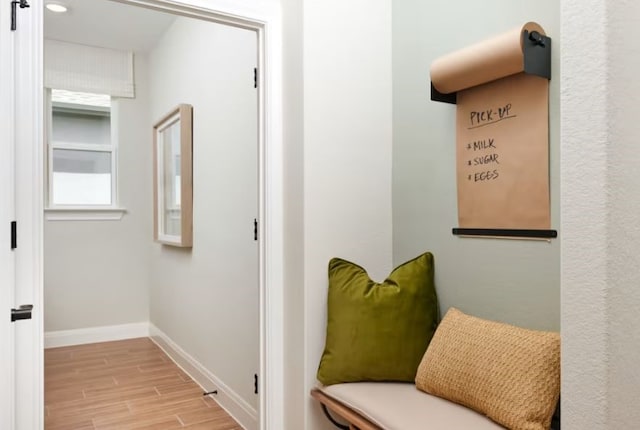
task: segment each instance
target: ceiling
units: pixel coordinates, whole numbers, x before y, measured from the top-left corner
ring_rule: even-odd
[[[159,39],[175,19],[174,15],[134,6],[126,5],[108,0],[57,0],[53,3],[63,4],[69,8],[68,13],[54,13],[45,8],[44,15],[44,34],[46,38],[107,48],[125,50],[137,52],[147,52],[153,48]]]

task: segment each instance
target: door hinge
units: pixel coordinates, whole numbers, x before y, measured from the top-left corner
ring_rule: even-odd
[[[13,250],[17,248],[17,221],[11,221],[10,225],[11,243],[11,250]]]
[[[254,374],[254,393],[257,394],[258,394],[258,375],[256,374]]]
[[[257,219],[254,218],[254,241],[257,241],[258,239],[258,223]]]
[[[11,1],[11,31],[15,31],[17,28],[17,8],[19,5],[20,9],[29,8],[30,6],[27,0],[15,0]]]
[[[254,73],[254,88],[257,88],[258,86],[258,77],[257,68],[255,68],[253,69]]]

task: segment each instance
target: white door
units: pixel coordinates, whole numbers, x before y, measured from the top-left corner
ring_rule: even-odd
[[[14,158],[14,116],[13,109],[14,95],[13,34],[7,24],[11,11],[11,6],[9,2],[0,2],[0,77],[0,239],[0,391],[0,429],[14,429],[15,386],[14,369],[14,326],[9,319],[10,311],[15,305],[14,299],[15,291],[15,253],[11,248],[11,240],[10,223],[15,219]]]
[[[21,231],[33,223],[33,205],[40,205],[39,194],[39,175],[33,176],[31,170],[18,167],[32,165],[40,161],[33,156],[42,140],[38,134],[41,103],[38,99],[38,90],[34,90],[34,85],[39,79],[39,73],[33,64],[40,61],[33,32],[40,16],[40,8],[20,8],[20,2],[1,2],[0,7],[0,146],[0,247],[0,385],[0,428],[15,430],[34,430],[42,427],[42,411],[33,409],[35,405],[42,405],[41,376],[41,342],[40,317],[42,311],[38,297],[39,285],[37,281],[39,270],[32,263],[37,248],[31,243],[35,233],[30,226],[21,238]],[[32,318],[12,321],[12,316],[29,316],[26,312],[13,314],[12,310],[26,304],[37,306]],[[16,29],[11,28],[14,7],[16,19]],[[11,224],[16,221],[15,235]]]

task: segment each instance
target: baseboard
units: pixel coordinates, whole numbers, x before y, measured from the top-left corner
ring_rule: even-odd
[[[186,352],[157,327],[150,323],[149,326],[149,333],[152,340],[179,366],[195,381],[203,388],[204,392],[208,392],[213,390],[217,390],[219,394],[211,396],[246,430],[258,430],[258,416],[257,411],[229,387],[213,374],[194,358]]]
[[[44,348],[50,348],[100,342],[120,340],[134,338],[145,337],[149,336],[149,322],[135,323],[111,326],[92,327],[88,328],[69,330],[44,332]]]

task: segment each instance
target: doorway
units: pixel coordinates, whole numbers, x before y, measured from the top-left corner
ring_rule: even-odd
[[[9,115],[3,117],[16,130],[11,148],[15,148],[16,190],[0,202],[4,211],[15,196],[18,240],[19,247],[15,255],[16,263],[15,298],[2,305],[10,306],[19,303],[34,303],[33,319],[11,327],[12,337],[3,337],[2,378],[12,389],[4,393],[1,423],[6,423],[5,427],[20,430],[43,428],[42,356],[43,333],[42,326],[42,289],[43,283],[42,236],[44,190],[43,112],[42,73],[42,27],[43,7],[30,7],[17,13],[17,31],[10,33],[9,25],[0,29],[3,52],[16,52],[16,56],[4,55],[3,71],[8,79],[1,83],[3,94],[17,92],[16,104],[3,96],[0,105]],[[282,30],[279,5],[274,2],[256,1],[250,4],[234,4],[221,0],[185,0],[179,3],[160,0],[128,0],[124,3],[146,6],[158,10],[174,12],[182,16],[198,17],[256,31],[258,38],[259,158],[260,178],[265,179],[260,190],[260,219],[265,221],[258,227],[260,238],[260,372],[258,379],[260,390],[260,429],[282,428],[283,418],[283,322],[282,317],[283,301],[282,204],[282,71],[280,67]],[[11,11],[8,2],[2,8],[2,15],[8,17]],[[20,357],[13,366],[10,359],[14,355]],[[2,255],[3,264],[9,261]],[[8,133],[11,127],[2,129]]]
[[[44,41],[48,131],[44,239],[44,322],[46,347],[138,336],[147,323],[150,336],[201,384],[204,392],[216,391],[218,400],[247,428],[257,428],[259,355],[259,243],[253,220],[258,220],[258,147],[257,34],[250,30],[104,0],[72,2],[67,13],[45,12]],[[151,242],[153,197],[151,126],[175,107],[184,104],[192,106],[193,142],[193,202],[192,216],[193,245],[186,249]]]

